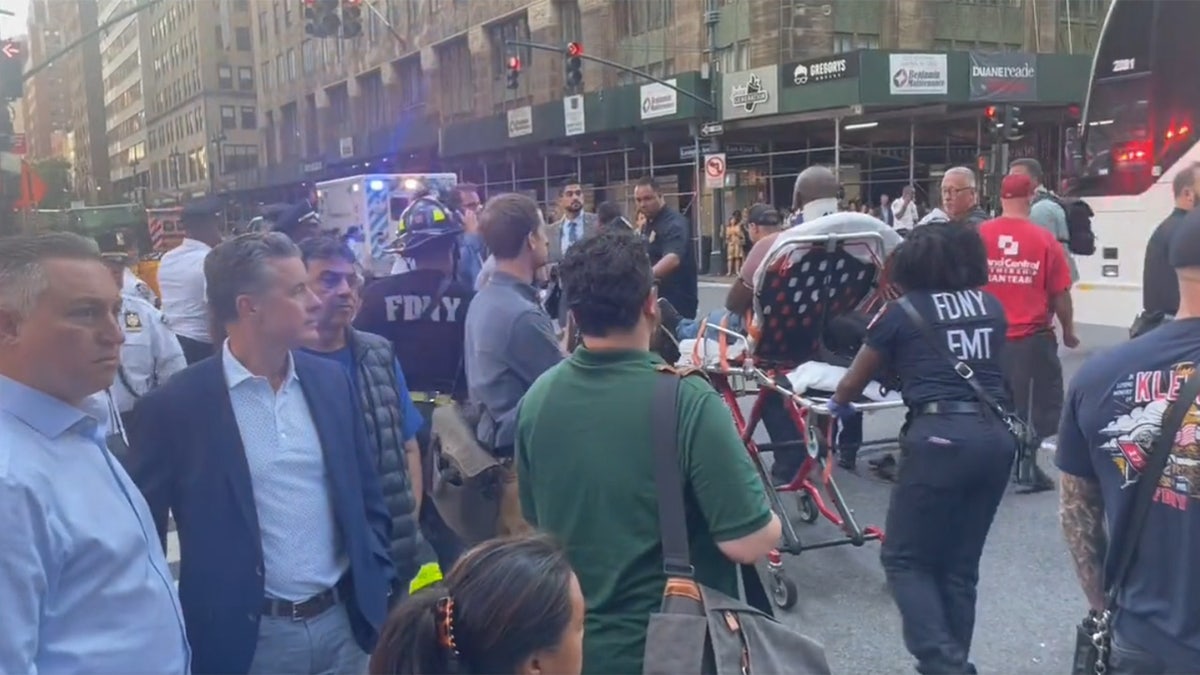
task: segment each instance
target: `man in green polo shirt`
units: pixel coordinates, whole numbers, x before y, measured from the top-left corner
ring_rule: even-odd
[[[539,378],[524,397],[518,416],[515,452],[521,505],[526,520],[564,542],[587,602],[584,673],[641,674],[648,616],[659,608],[665,583],[653,466],[651,403],[653,384],[664,362],[648,348],[658,317],[650,260],[644,241],[633,232],[612,231],[582,240],[571,248],[558,268],[573,316],[582,333],[583,347]],[[684,377],[678,399],[678,447],[681,469],[687,481],[685,494],[691,555],[699,583],[738,597],[737,563],[753,563],[778,544],[781,524],[769,508],[765,491],[721,399],[703,377]]]

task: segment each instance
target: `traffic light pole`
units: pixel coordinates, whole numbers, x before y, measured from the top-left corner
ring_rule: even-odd
[[[620,63],[603,58],[589,55],[585,53],[579,53],[576,57],[585,60],[601,64],[636,76],[642,79],[657,83],[674,91],[711,109],[715,109],[713,102],[688,91],[681,89],[666,81]],[[537,50],[554,52],[566,56],[567,48],[547,44],[512,40],[506,40],[504,45],[512,47],[523,47]]]
[[[721,244],[724,240],[725,189],[723,185],[719,188],[711,190],[712,198],[712,238],[709,273],[719,275],[724,268],[722,263],[726,260],[725,249]],[[718,44],[717,25],[719,21],[721,3],[717,0],[707,0],[705,19],[707,33],[709,57],[709,77],[711,94],[713,101],[710,105],[714,113],[719,110],[718,106],[720,91],[716,85],[716,77],[718,62]],[[699,147],[700,139],[699,129],[697,129],[695,158],[696,166],[696,184],[695,191],[698,206],[702,184],[705,180],[705,161]],[[721,140],[718,134],[709,139],[713,151],[719,152],[721,148]],[[697,231],[697,260],[701,254],[699,244],[701,237]],[[700,228],[700,209],[696,208],[697,229]],[[772,191],[768,183],[768,195]]]
[[[81,44],[125,19],[157,4],[163,0],[142,0],[142,2],[127,10],[117,14],[103,24],[74,40],[41,62],[27,69],[23,75],[22,82],[27,81],[37,74]]]

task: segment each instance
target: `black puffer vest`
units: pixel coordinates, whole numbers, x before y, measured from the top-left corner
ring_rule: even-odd
[[[392,522],[390,555],[401,580],[406,580],[415,574],[420,536],[415,512],[415,503],[403,446],[403,416],[395,370],[395,358],[391,342],[379,336],[351,329],[349,340],[355,358],[357,386],[365,418],[368,441],[376,452],[377,466],[382,493]]]

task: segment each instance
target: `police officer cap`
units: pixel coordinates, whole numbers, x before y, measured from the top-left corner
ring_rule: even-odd
[[[319,216],[306,201],[291,206],[276,217],[274,223],[273,230],[284,233],[290,237],[304,224],[319,221]]]
[[[397,242],[401,250],[410,251],[430,242],[456,236],[462,233],[464,228],[459,214],[434,198],[428,196],[419,198],[409,205],[400,216],[398,227],[400,234]]]
[[[186,227],[192,224],[202,224],[212,219],[218,218],[223,208],[221,200],[215,197],[206,197],[186,203],[181,210],[180,223]]]
[[[1178,269],[1183,268],[1200,267],[1200,209],[1195,209],[1186,215],[1179,223],[1171,237],[1169,255],[1169,262],[1172,268]]]
[[[124,263],[128,262],[130,258],[128,251],[128,237],[124,232],[118,231],[99,234],[95,238],[102,258],[110,261]]]

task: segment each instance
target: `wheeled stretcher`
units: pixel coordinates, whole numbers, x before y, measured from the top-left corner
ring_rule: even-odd
[[[881,283],[883,263],[900,239],[880,222],[860,214],[837,214],[820,219],[824,227],[798,228],[781,233],[755,276],[754,315],[746,336],[707,322],[697,340],[679,342],[680,364],[704,369],[727,405],[783,525],[783,544],[767,557],[774,603],[786,610],[798,600],[797,587],[783,570],[781,555],[883,539],[884,533],[877,527],[860,525],[846,504],[833,476],[833,427],[825,406],[845,368],[821,363],[822,337],[830,320],[853,312],[871,312],[887,300],[886,284]],[[800,441],[758,444],[752,439],[769,397],[780,396]],[[844,538],[805,545],[789,518],[780,495],[794,493],[801,521],[812,524],[821,516],[844,532]],[[775,486],[762,462],[761,453],[804,450],[803,464],[789,483]],[[897,393],[873,382],[866,397],[855,404],[865,414],[904,406]],[[753,395],[755,399],[748,416],[743,416],[738,398]]]

